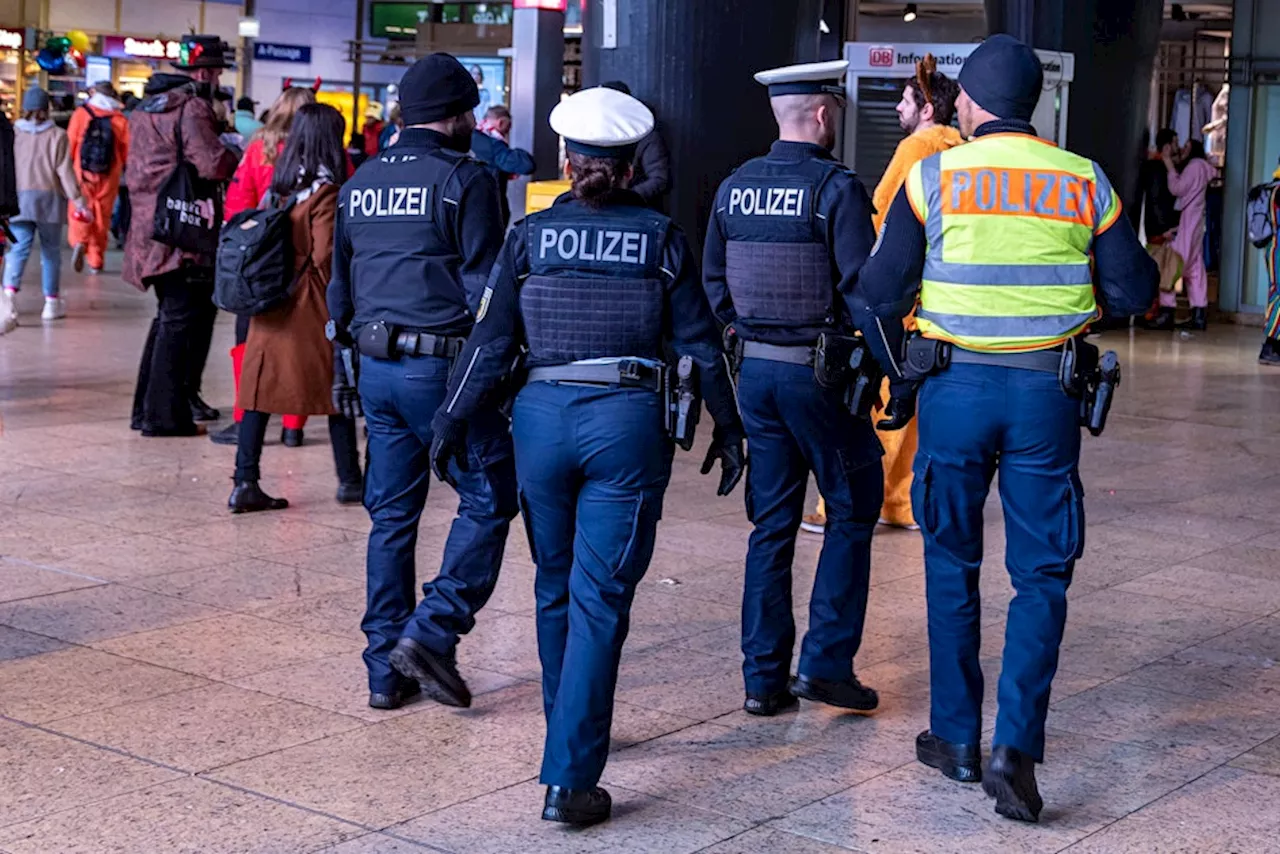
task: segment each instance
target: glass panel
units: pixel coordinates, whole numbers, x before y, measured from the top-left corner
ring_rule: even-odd
[[[905,78],[892,78],[859,77],[857,83],[857,113],[854,169],[869,192],[873,191],[891,160],[898,144],[904,137],[895,108],[901,98]]]

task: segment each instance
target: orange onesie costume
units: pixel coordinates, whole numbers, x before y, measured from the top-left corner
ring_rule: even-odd
[[[91,270],[101,271],[108,242],[111,218],[129,148],[129,125],[118,101],[102,93],[94,93],[84,106],[73,111],[68,128],[71,160],[82,192],[84,203],[93,214],[92,222],[79,222],[74,215],[68,217],[68,242],[73,248],[83,243],[87,263]],[[110,170],[104,174],[85,172],[81,165],[81,149],[91,120],[96,117],[109,117],[114,141],[114,152]]]

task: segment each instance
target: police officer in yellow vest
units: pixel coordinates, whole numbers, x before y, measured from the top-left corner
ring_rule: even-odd
[[[1079,340],[1089,323],[1105,312],[1125,316],[1150,305],[1157,290],[1157,270],[1139,244],[1114,190],[1099,165],[1038,138],[1029,122],[1042,87],[1042,66],[1033,50],[1008,35],[991,36],[970,55],[959,75],[958,115],[962,134],[974,140],[917,162],[891,206],[879,244],[862,273],[856,322],[869,336],[894,385],[883,426],[903,426],[915,407],[914,378],[925,377],[919,387],[920,441],[914,469],[913,511],[924,533],[931,674],[931,726],[917,738],[917,759],[959,782],[982,782],[999,815],[1036,822],[1042,807],[1033,766],[1043,760],[1045,718],[1066,616],[1066,592],[1084,543],[1083,491],[1078,473],[1082,403],[1090,398],[1069,367],[1094,349]],[[983,678],[979,660],[980,630],[979,570],[983,555],[983,505],[997,471],[1006,527],[1006,563],[1017,595],[1010,605],[991,757],[984,771],[981,761]],[[919,337],[903,344],[901,320],[919,299]]]

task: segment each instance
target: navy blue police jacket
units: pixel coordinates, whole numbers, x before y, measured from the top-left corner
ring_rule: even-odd
[[[719,186],[709,224],[703,259],[704,287],[716,317],[723,326],[732,324],[743,339],[785,346],[813,346],[822,331],[852,332],[855,327],[851,305],[861,270],[875,244],[871,202],[861,181],[821,146],[805,142],[776,141],[767,155],[744,163]]]
[[[704,401],[717,424],[740,435],[741,424],[717,326],[700,285],[697,265],[683,233],[667,216],[646,208],[643,198],[628,190],[617,190],[599,207],[591,207],[565,194],[546,210],[531,215],[512,227],[484,292],[474,330],[457,362],[445,401],[436,416],[436,430],[447,429],[449,421],[466,421],[492,400],[519,354],[525,349],[527,367],[559,365],[587,359],[634,358],[662,361],[667,344],[679,356],[688,355],[696,362]]]
[[[469,156],[446,147],[444,135],[423,128],[405,128],[394,146],[365,162],[341,188],[330,283],[326,294],[331,320],[355,337],[363,326],[377,319],[403,330],[464,337],[470,332],[486,281],[503,242],[503,223],[496,185],[489,171]]]

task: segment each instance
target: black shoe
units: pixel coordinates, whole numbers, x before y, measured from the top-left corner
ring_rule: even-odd
[[[304,440],[303,428],[284,428],[282,431],[282,442],[284,446],[292,448],[302,447]]]
[[[799,703],[798,699],[788,691],[777,692],[757,695],[748,693],[744,702],[743,709],[746,713],[757,716],[770,717],[798,707]]]
[[[789,688],[791,694],[797,697],[859,712],[869,712],[878,708],[878,696],[875,691],[862,685],[855,676],[846,681],[831,681],[798,675],[792,678]]]
[[[426,694],[434,700],[445,705],[462,708],[470,708],[472,697],[467,685],[458,672],[453,655],[439,655],[413,639],[402,637],[388,656],[393,668],[404,676],[417,680]]]
[[[398,709],[417,698],[421,692],[420,686],[415,682],[410,680],[404,682],[398,690],[388,693],[371,692],[368,705],[372,708],[380,710],[393,710]]]
[[[1258,360],[1259,364],[1273,366],[1280,366],[1280,341],[1269,338],[1264,341]]]
[[[1207,328],[1207,309],[1203,308],[1193,308],[1191,318],[1182,323],[1177,324],[1177,328],[1181,330],[1198,331],[1205,331]]]
[[[131,420],[130,427],[131,431],[139,431],[143,430],[143,423],[139,420]]]
[[[145,437],[189,437],[205,435],[208,431],[203,424],[194,424],[189,427],[171,428],[160,428],[149,426],[144,423],[140,428],[141,435]]]
[[[1171,330],[1175,327],[1175,309],[1172,307],[1167,307],[1161,306],[1156,318],[1146,323],[1146,328],[1149,330],[1164,331]]]
[[[598,786],[590,789],[573,790],[557,786],[548,786],[542,816],[543,820],[565,823],[580,826],[587,826],[600,823],[609,819],[611,814],[611,797],[606,790]]]
[[[1035,761],[1010,746],[995,745],[982,782],[984,792],[996,800],[995,811],[1005,817],[1026,822],[1037,822],[1044,803],[1039,794],[1035,777]]]
[[[955,744],[944,740],[927,730],[918,735],[916,742],[916,755],[918,760],[925,765],[940,770],[944,776],[962,783],[976,783],[982,780],[980,746],[975,744]]]
[[[359,505],[363,503],[363,482],[356,482],[354,483],[341,483],[337,491],[336,500],[339,504],[346,505]]]
[[[237,422],[233,422],[226,427],[216,432],[209,434],[210,441],[216,444],[221,445],[234,446],[238,444],[239,425]]]
[[[220,411],[210,406],[201,398],[198,393],[191,398],[190,404],[193,420],[200,422],[217,421],[221,416]]]
[[[257,481],[236,481],[231,495],[228,501],[228,506],[233,514],[237,514],[286,509],[290,503],[285,499],[274,498],[268,495],[261,490]]]

